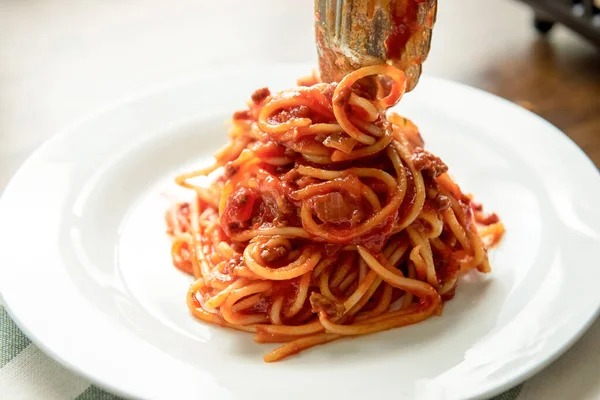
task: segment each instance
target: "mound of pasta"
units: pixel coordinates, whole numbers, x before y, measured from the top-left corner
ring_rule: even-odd
[[[298,87],[273,94],[265,87],[254,92],[247,109],[234,113],[227,146],[217,153],[213,167],[177,176],[176,183],[193,191],[195,200],[176,204],[165,214],[172,241],[173,265],[194,277],[186,299],[192,315],[205,322],[252,333],[256,342],[283,344],[263,357],[268,362],[277,361],[308,348],[349,336],[358,336],[414,324],[441,313],[444,302],[452,298],[460,275],[474,269],[484,273],[491,271],[486,248],[498,242],[505,230],[495,214],[487,214],[448,176],[446,163],[424,149],[420,132],[411,121],[387,110],[396,104],[405,92],[405,73],[386,64],[358,69],[338,83],[320,83],[316,77],[302,79]],[[207,176],[210,183],[199,185],[195,178]]]

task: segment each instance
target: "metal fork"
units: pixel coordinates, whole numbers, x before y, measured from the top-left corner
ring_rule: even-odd
[[[407,76],[407,90],[412,90],[416,85],[421,73],[422,64],[429,53],[432,29],[435,21],[438,0],[315,0],[315,27],[321,77],[324,81],[338,81],[346,74],[360,67],[388,62],[403,70]]]

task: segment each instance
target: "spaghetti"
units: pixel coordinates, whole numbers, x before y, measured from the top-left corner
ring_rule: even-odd
[[[484,273],[490,271],[486,248],[499,242],[505,230],[495,214],[485,215],[481,206],[470,199],[447,174],[447,167],[440,159],[423,149],[423,143],[417,127],[409,120],[385,111],[397,103],[405,92],[405,73],[386,64],[355,70],[336,84],[321,83],[314,77],[301,80],[302,86],[272,95],[266,88],[255,91],[248,109],[234,113],[229,144],[215,155],[216,161],[212,167],[177,176],[176,183],[195,192],[195,201],[177,204],[167,212],[168,230],[172,238],[173,265],[194,277],[186,299],[192,315],[205,322],[252,333],[256,342],[284,344],[264,356],[266,362],[277,361],[308,348],[349,336],[353,337],[413,324],[441,313],[443,302],[453,297],[459,275],[474,269]],[[202,175],[211,178],[209,185],[199,185],[194,180]]]

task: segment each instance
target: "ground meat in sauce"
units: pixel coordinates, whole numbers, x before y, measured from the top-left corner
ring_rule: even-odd
[[[281,123],[287,122],[292,119],[307,118],[311,117],[311,111],[307,106],[301,105],[292,108],[288,110],[282,110],[273,116],[268,119],[272,122]]]
[[[337,87],[337,83],[331,83],[323,90],[323,94],[328,101],[331,102],[333,95],[334,92]]]
[[[434,206],[438,211],[442,211],[447,209],[451,207],[451,203],[450,199],[446,196],[441,194],[437,194],[435,198],[432,200]]]
[[[239,254],[235,254],[231,259],[226,260],[224,269],[223,270],[223,274],[229,275],[230,274],[246,265],[241,254],[237,253]]]
[[[263,260],[268,263],[278,259],[288,254],[288,250],[284,246],[268,247],[265,246],[261,251],[260,255]]]
[[[335,97],[334,105],[337,106],[344,106],[348,102],[350,97],[352,93],[352,88],[350,87],[345,87],[339,90],[336,99]]]
[[[238,111],[234,112],[233,116],[233,120],[246,120],[251,118],[251,114],[249,110],[241,110],[243,111]]]
[[[269,96],[270,96],[270,90],[266,87],[258,89],[250,96],[252,100],[255,104],[259,104]]]
[[[427,151],[419,147],[417,147],[413,153],[412,160],[414,165],[417,170],[425,172],[434,177],[436,177],[448,171],[448,166],[438,157]]]
[[[314,292],[310,296],[310,302],[313,312],[316,313],[322,311],[329,317],[334,320],[342,317],[345,311],[344,305],[338,302],[333,301],[318,293]]]
[[[239,166],[228,163],[225,167],[224,172],[224,176],[228,179],[232,177],[236,174],[239,169]]]

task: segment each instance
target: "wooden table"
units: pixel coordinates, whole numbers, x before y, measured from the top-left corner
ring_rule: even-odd
[[[431,55],[424,72],[439,74],[480,88],[526,106],[561,129],[583,149],[596,165],[600,167],[600,50],[563,26],[557,26],[545,37],[538,35],[532,26],[533,13],[523,4],[509,0],[456,0],[447,5],[441,4]]]
[[[484,78],[474,84],[478,86],[513,101],[524,102],[531,110],[549,121],[562,130],[582,148],[598,167],[600,163],[600,52],[586,43],[581,43],[559,35],[555,39],[552,35],[548,38],[539,37],[523,43],[508,54],[499,58],[497,63],[490,63],[486,68]]]
[[[314,62],[316,58],[313,40],[312,0],[293,1],[267,0],[258,1],[138,0],[112,2],[23,0],[0,2],[0,190],[33,149],[58,130],[68,127],[73,121],[110,102],[162,82],[195,74],[205,69],[234,63],[263,62]],[[514,0],[440,0],[440,8],[430,56],[425,66],[425,73],[445,77],[478,87],[527,106],[568,134],[596,162],[600,166],[600,51],[563,27],[555,27],[548,38],[540,38],[532,27],[530,9]],[[537,398],[592,398],[600,394],[597,372],[600,367],[596,355],[590,355],[586,348],[600,348],[600,323],[596,323],[577,345],[542,374],[528,382],[524,389],[538,386]],[[562,385],[573,380],[580,382],[576,389]]]

